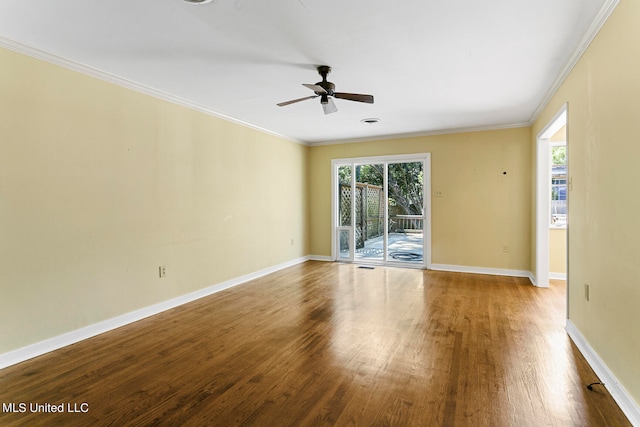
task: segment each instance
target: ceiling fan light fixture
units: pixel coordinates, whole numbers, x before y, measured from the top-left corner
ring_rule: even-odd
[[[214,0],[182,0],[186,3],[193,4],[204,4],[212,2]]]
[[[361,120],[362,123],[371,125],[374,124],[379,123],[381,120],[378,118],[365,118]]]

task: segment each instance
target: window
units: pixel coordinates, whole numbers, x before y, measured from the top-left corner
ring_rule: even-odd
[[[551,149],[551,201],[550,205],[551,209],[550,225],[553,227],[566,227],[567,223],[567,155],[565,142],[557,144],[552,144]]]

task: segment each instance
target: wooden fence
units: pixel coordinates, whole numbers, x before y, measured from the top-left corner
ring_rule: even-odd
[[[363,248],[365,241],[383,235],[384,231],[384,195],[382,187],[365,183],[356,183],[355,203],[356,217],[355,221],[356,241],[356,248]],[[351,186],[348,184],[340,184],[340,221],[342,225],[351,224]]]

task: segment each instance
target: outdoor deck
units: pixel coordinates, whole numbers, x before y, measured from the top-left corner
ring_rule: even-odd
[[[388,250],[388,260],[421,264],[423,261],[423,233],[389,233],[388,236],[389,245]],[[363,248],[355,249],[355,260],[372,260],[382,261],[384,258],[384,247],[383,236],[378,237],[366,240]],[[340,257],[348,257],[348,252],[343,251]]]

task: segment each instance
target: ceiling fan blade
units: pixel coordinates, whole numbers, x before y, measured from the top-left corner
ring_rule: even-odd
[[[333,94],[337,98],[343,99],[360,102],[368,103],[372,104],[374,103],[374,99],[373,95],[346,93],[337,92]]]
[[[317,98],[318,96],[316,95],[312,95],[314,96],[310,96],[292,100],[276,104],[278,105],[276,106],[280,106],[280,107],[288,105],[302,101],[310,99]]]
[[[327,102],[326,103],[322,103],[323,110],[325,115],[333,113],[338,111],[338,110],[335,104],[332,99],[333,98],[327,98]]]
[[[304,84],[302,85],[318,93],[327,93],[327,91],[322,87],[318,85],[312,84]]]

